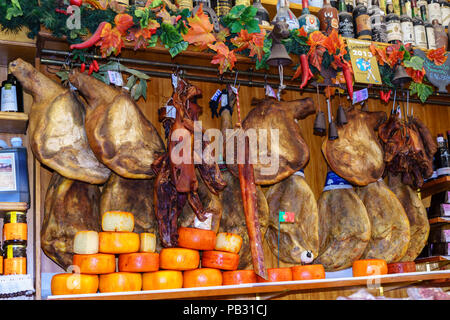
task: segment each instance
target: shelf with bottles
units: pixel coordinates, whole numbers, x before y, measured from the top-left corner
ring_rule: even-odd
[[[444,176],[425,183],[420,190],[421,196],[422,199],[447,190],[450,190],[450,176]]]
[[[28,121],[28,114],[21,112],[0,112],[0,133],[25,134],[27,129]]]
[[[4,31],[0,31],[0,66],[6,66],[8,62],[20,56],[22,59],[31,63],[34,59],[36,54],[36,40],[27,37],[27,30],[24,29],[17,33],[6,32]]]

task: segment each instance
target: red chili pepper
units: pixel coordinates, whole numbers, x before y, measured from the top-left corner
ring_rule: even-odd
[[[83,49],[88,48],[92,46],[97,42],[100,40],[101,34],[103,29],[108,22],[105,21],[101,23],[100,24],[97,29],[91,37],[87,40],[81,43],[71,45],[70,48],[70,50],[77,49]]]
[[[94,71],[97,72],[99,71],[99,66],[97,61],[96,60],[92,60],[94,61],[92,62],[94,66]]]
[[[389,100],[391,95],[392,90],[390,90],[387,92],[386,93],[381,90],[380,91],[380,98],[383,102],[388,103]]]
[[[56,8],[55,11],[55,12],[67,15],[71,15],[65,11],[66,10]]]
[[[91,75],[92,74],[94,70],[94,66],[92,62],[89,67],[88,75]]]
[[[301,89],[305,87],[310,79],[314,76],[313,75],[310,69],[307,56],[306,54],[302,54],[301,56],[300,54],[300,60],[302,72],[302,82],[300,86]]]
[[[81,6],[83,1],[81,0],[70,0],[70,4],[73,5],[80,7]]]
[[[386,102],[385,99],[385,94],[381,89],[379,92],[380,95],[380,99],[385,102]]]
[[[352,74],[350,68],[347,63],[343,63],[342,66],[344,78],[346,82],[347,90],[351,100],[353,99],[353,79]]]
[[[83,73],[85,72],[86,64],[84,63],[82,63],[80,68],[80,72]]]

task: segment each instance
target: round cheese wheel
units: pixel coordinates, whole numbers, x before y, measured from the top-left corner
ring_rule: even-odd
[[[221,270],[210,268],[198,268],[200,269],[189,270],[183,272],[183,287],[186,288],[197,287],[218,286],[222,285],[223,279]]]
[[[150,252],[142,252],[140,253],[134,253],[120,254],[118,260],[118,268],[120,272],[148,272],[157,271],[159,268],[159,254]]]
[[[102,216],[102,231],[119,232],[132,232],[134,228],[134,216],[131,212],[113,211],[107,211]]]
[[[141,233],[139,234],[140,238],[140,247],[139,252],[155,252],[156,250],[156,238],[155,234],[151,233]]]
[[[202,252],[202,267],[210,268],[214,268],[224,270],[237,270],[239,263],[239,255],[236,253],[217,251],[211,250],[213,251],[206,251]]]
[[[257,283],[255,271],[251,270],[237,270],[235,271],[225,271],[222,273],[223,279],[223,285],[233,285],[251,283]]]
[[[324,279],[325,277],[325,271],[323,265],[319,264],[315,264],[313,265],[300,265],[291,267],[292,275],[292,279],[295,280],[305,280],[320,279]]]
[[[183,284],[183,275],[181,271],[169,270],[162,270],[160,271],[151,272],[147,273],[143,273],[143,290],[156,290],[171,289],[175,289],[182,288]]]
[[[73,254],[73,265],[77,266],[80,268],[79,272],[83,274],[105,274],[115,272],[116,268],[116,263],[114,254],[107,254],[99,253],[97,254],[88,254],[90,255],[82,254],[83,255],[77,254]]]
[[[198,268],[200,259],[198,251],[190,249],[184,248],[163,248],[160,253],[160,268],[163,269],[184,271]]]
[[[362,260],[357,260],[353,262],[352,271],[354,277],[370,276],[377,275],[387,274],[388,269],[387,268],[387,264],[385,260],[379,259],[364,259]]]
[[[73,245],[73,252],[76,254],[94,254],[98,253],[99,247],[99,237],[98,232],[94,231],[80,231],[75,234]]]
[[[198,250],[213,250],[215,246],[216,240],[216,235],[214,231],[195,228],[180,227],[178,230],[178,244],[180,247]]]
[[[409,262],[405,262],[391,263],[387,265],[388,271],[389,274],[398,273],[416,272],[416,266],[414,262],[412,261],[407,261]]]
[[[125,253],[129,253],[138,252],[140,245],[139,234],[131,232],[99,232],[99,252],[104,253],[118,254]]]
[[[285,267],[283,268],[268,268],[267,271],[268,276],[268,280],[263,279],[263,278],[258,275],[257,276],[257,282],[274,282],[285,281],[289,281],[293,280],[292,275],[292,271],[290,267]]]
[[[140,291],[142,287],[142,277],[141,273],[117,272],[112,273],[99,275],[99,290],[101,293],[112,292],[137,291]]]
[[[61,273],[53,276],[51,280],[51,291],[52,295],[59,295],[82,294],[89,294],[96,293],[98,289],[99,283],[99,279],[97,275],[93,275],[74,273]]]
[[[220,251],[224,251],[234,253],[239,253],[240,250],[243,242],[243,240],[241,236],[237,234],[222,232],[224,233],[219,233],[217,234],[216,239],[215,250]]]

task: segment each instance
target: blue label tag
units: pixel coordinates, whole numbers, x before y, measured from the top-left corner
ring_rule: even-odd
[[[366,88],[361,90],[353,92],[353,104],[361,102],[367,99],[368,99],[368,89]]]
[[[331,171],[330,170],[327,174],[326,180],[325,182],[324,191],[336,189],[343,189],[352,188],[352,185],[347,181],[335,173]]]

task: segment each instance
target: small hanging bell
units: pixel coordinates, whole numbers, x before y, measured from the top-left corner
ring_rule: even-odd
[[[315,122],[314,120],[313,134],[317,136],[325,136],[326,132],[326,127],[325,116],[323,111],[318,111],[316,115]]]
[[[411,78],[406,72],[405,68],[400,64],[399,63],[395,69],[395,73],[392,82],[395,86],[399,86],[400,87],[409,82],[412,80]]]
[[[330,140],[334,140],[338,139],[338,134],[336,125],[334,119],[333,121],[329,123],[328,138]]]
[[[340,126],[344,125],[348,123],[345,110],[342,105],[339,105],[337,112],[337,125]]]
[[[281,42],[281,40],[286,38],[290,35],[287,23],[283,20],[277,20],[272,31],[269,36],[272,40],[271,54],[267,60],[267,64],[271,66],[277,66],[281,65],[284,66],[292,64],[292,60],[287,51],[285,47]]]

